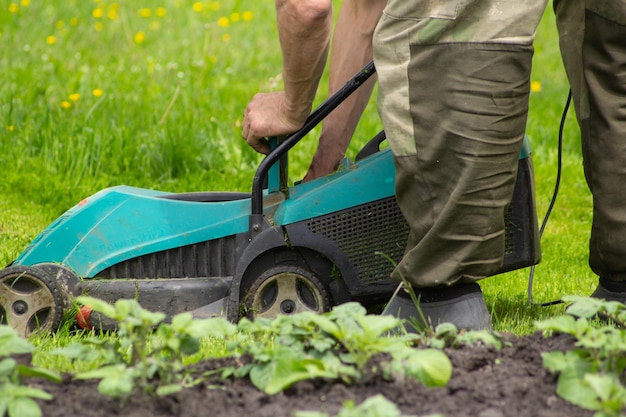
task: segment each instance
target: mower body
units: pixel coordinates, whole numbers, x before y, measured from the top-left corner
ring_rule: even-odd
[[[224,315],[233,320],[237,319],[246,289],[269,268],[283,264],[308,270],[323,284],[332,305],[352,300],[366,304],[384,302],[398,285],[390,280],[390,273],[403,255],[409,230],[395,199],[393,156],[388,148],[355,162],[346,161],[340,170],[329,176],[290,187],[286,190],[264,191],[264,229],[253,233],[250,229],[251,196],[247,193],[208,192],[175,194],[124,186],[105,189],[82,201],[50,225],[13,261],[13,266],[45,267],[64,292],[74,296],[85,294],[111,301],[121,298],[137,298],[145,308],[162,311],[170,315],[190,310],[198,317]],[[526,146],[520,157],[515,193],[506,218],[506,250],[500,273],[536,264],[540,258],[534,200],[531,154]]]

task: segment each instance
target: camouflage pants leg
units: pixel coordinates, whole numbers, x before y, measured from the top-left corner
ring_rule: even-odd
[[[581,129],[583,149],[583,158],[586,179],[593,196],[593,221],[590,242],[590,265],[593,271],[601,277],[616,281],[626,281],[626,0],[554,0],[554,6],[559,31],[561,51],[573,94],[577,118]]]
[[[402,275],[418,288],[473,282],[492,274],[501,266],[504,249],[504,214],[510,202],[515,182],[518,158],[526,126],[533,41],[536,28],[545,9],[547,0],[473,0],[421,1],[389,0],[374,37],[374,57],[379,79],[379,109],[396,164],[396,194],[411,231],[405,255],[391,276],[396,279]]]

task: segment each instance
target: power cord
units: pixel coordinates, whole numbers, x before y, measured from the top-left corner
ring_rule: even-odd
[[[564,126],[569,107],[572,99],[572,91],[570,89],[561,119],[558,138],[558,151],[557,174],[553,195],[539,231],[539,239],[540,241],[542,236],[550,215],[555,204],[560,185],[562,166],[562,158],[563,136]],[[535,265],[532,265],[529,272],[528,295],[528,302],[533,305],[538,305],[544,307],[564,303],[562,299],[539,303],[533,301],[532,293]]]

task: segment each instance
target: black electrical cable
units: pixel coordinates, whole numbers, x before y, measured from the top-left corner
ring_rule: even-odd
[[[560,124],[558,139],[558,144],[557,175],[552,198],[543,220],[542,224],[539,231],[539,240],[542,236],[550,215],[554,207],[558,193],[560,185],[562,166],[562,158],[563,136],[564,127],[568,111],[572,98],[572,92],[570,89],[568,96],[563,112]],[[536,303],[533,301],[532,292],[535,265],[532,265],[529,272],[528,295],[528,301],[530,304],[542,306],[549,306],[563,303],[564,301],[560,299],[541,303]]]

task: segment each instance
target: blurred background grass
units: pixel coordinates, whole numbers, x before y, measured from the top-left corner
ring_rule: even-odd
[[[57,0],[36,3],[29,0],[0,0],[0,235],[0,265],[10,262],[47,224],[83,198],[109,186],[124,184],[175,192],[207,190],[248,191],[260,156],[252,151],[240,137],[241,118],[247,102],[256,92],[280,89],[281,56],[275,26],[274,3],[245,0],[211,1],[155,0],[149,2]],[[572,109],[565,126],[561,192],[542,240],[543,260],[535,272],[534,297],[536,301],[549,301],[565,294],[590,295],[596,281],[587,266],[587,244],[591,218],[591,200],[582,175],[579,135]],[[569,88],[561,63],[552,11],[548,8],[537,35],[528,131],[533,146],[538,214],[541,222],[553,193],[556,175],[558,126]],[[532,320],[559,312],[562,307],[538,307],[527,302],[528,269],[496,276],[482,283],[497,329],[523,333],[532,332]],[[320,133],[317,128],[289,154],[291,180],[303,178]],[[373,96],[347,154],[351,157],[381,129]],[[318,93],[318,104],[326,97],[327,79],[325,75]]]

